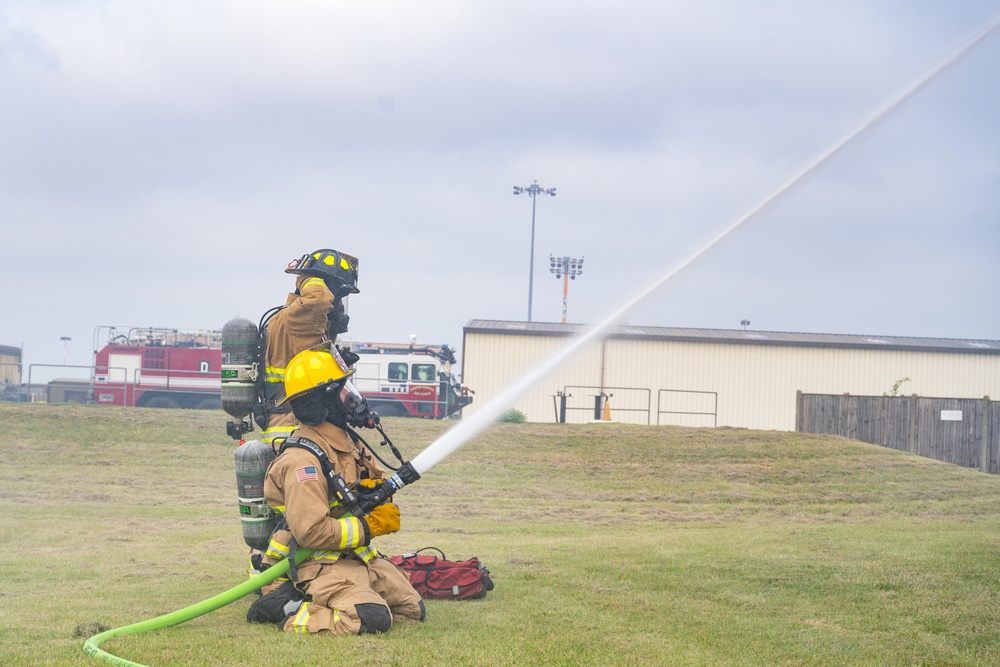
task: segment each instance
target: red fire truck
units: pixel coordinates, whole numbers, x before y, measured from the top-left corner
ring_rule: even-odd
[[[150,407],[221,409],[221,330],[189,331],[155,328],[98,327],[95,331],[95,357],[92,384],[92,401],[99,404]],[[341,347],[348,347],[360,355],[353,380],[358,390],[381,416],[419,417],[436,419],[455,416],[472,401],[472,392],[460,384],[452,373],[451,365],[457,361],[449,346],[417,346],[412,344],[340,343]],[[100,339],[108,342],[98,349]]]
[[[95,330],[95,342],[106,334],[107,345],[96,349],[92,382],[93,402],[100,404],[145,407],[220,409],[221,333],[217,331],[184,331],[175,329],[99,327]]]

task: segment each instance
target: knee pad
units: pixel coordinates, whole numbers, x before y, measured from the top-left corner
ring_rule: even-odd
[[[391,615],[388,608],[382,605],[374,603],[363,603],[354,605],[356,612],[361,622],[361,626],[359,630],[358,634],[373,634],[387,632],[391,626]]]

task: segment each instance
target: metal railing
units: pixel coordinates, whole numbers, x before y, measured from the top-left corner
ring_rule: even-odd
[[[615,396],[609,391],[626,392],[634,392],[645,395],[645,401],[646,407],[628,407],[610,406],[609,409],[612,414],[637,412],[646,414],[646,424],[650,425],[651,399],[651,390],[647,388],[631,387],[608,387],[577,385],[566,385],[561,392],[553,398],[558,400],[556,420],[560,423],[566,423],[566,412],[587,410],[594,412],[594,419],[601,419],[603,408],[608,399]],[[583,407],[571,406],[567,404],[567,399],[573,397],[569,390],[597,390],[597,394],[588,394],[587,398],[594,398],[594,405]],[[632,400],[627,402],[634,405],[636,401]]]
[[[660,425],[660,416],[664,414],[691,415],[711,416],[713,419],[713,427],[717,426],[717,418],[718,396],[717,392],[705,391],[683,390],[661,389],[658,391],[657,412],[657,425]],[[665,393],[685,394],[708,395],[713,397],[713,407],[711,412],[699,411],[662,410],[663,398]]]

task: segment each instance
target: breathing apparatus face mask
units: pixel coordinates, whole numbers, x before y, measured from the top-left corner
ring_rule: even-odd
[[[338,384],[334,389],[325,395],[325,402],[328,412],[325,421],[341,428],[347,428],[348,424],[348,417],[349,413],[341,399],[341,393],[342,385]]]
[[[334,336],[348,331],[350,317],[346,312],[342,299],[338,298],[333,309],[328,315],[329,325],[329,332]]]

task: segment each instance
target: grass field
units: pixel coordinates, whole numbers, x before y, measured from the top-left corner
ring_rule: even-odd
[[[345,638],[292,636],[244,622],[249,597],[172,629],[112,639],[102,648],[118,656],[148,665],[672,665],[1000,665],[1000,478],[836,437],[742,430],[614,425],[503,424],[492,427],[399,494],[404,530],[376,541],[383,553],[402,553],[432,544],[456,559],[477,554],[492,571],[497,588],[480,602],[429,602],[426,624],[399,624],[387,635]],[[0,534],[5,553],[0,562],[0,665],[101,665],[81,652],[83,641],[100,630],[146,620],[204,600],[245,580],[246,555],[236,507],[233,441],[225,436],[223,412],[0,404]],[[415,456],[449,425],[415,420],[386,420],[386,428],[406,457]]]

